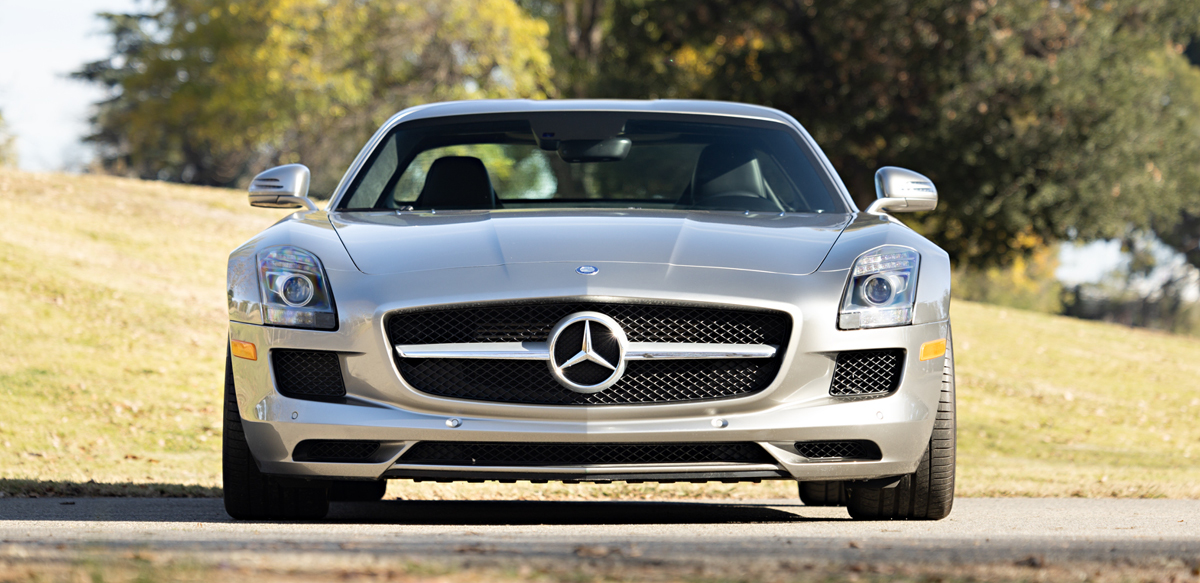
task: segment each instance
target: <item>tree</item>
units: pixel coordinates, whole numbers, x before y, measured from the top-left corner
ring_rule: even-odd
[[[16,148],[16,139],[9,131],[2,112],[0,112],[0,167],[17,167],[18,159]]]
[[[1191,265],[1200,268],[1200,192],[1196,192],[1189,200],[1185,207],[1181,209],[1177,220],[1160,220],[1153,230],[1163,242],[1185,256]],[[1185,55],[1193,67],[1200,67],[1200,38],[1194,38],[1185,51]],[[1200,83],[1192,82],[1191,91],[1200,98]],[[1200,159],[1193,162],[1200,165]]]
[[[862,206],[874,197],[872,174],[881,165],[901,165],[926,173],[938,184],[942,203],[937,211],[904,219],[950,251],[957,262],[999,265],[1056,240],[1120,237],[1130,226],[1168,233],[1180,222],[1179,209],[1196,205],[1200,154],[1200,72],[1182,57],[1183,45],[1200,27],[1200,4],[1178,0],[1084,2],[1080,0],[846,0],[832,4],[803,0],[701,0],[687,4],[665,0],[616,0],[595,75],[576,81],[591,96],[708,98],[767,104],[793,114],[815,135]]]
[[[483,97],[543,97],[551,76],[546,47],[547,24],[524,14],[512,0],[452,0],[436,3],[407,0],[379,3],[352,0],[160,0],[154,11],[137,14],[103,14],[115,43],[112,57],[85,66],[75,77],[107,86],[111,96],[97,106],[91,141],[98,145],[100,163],[109,171],[142,177],[221,186],[242,182],[254,171],[273,164],[303,161],[314,168],[314,192],[329,192],[371,132],[389,116],[406,107],[429,101]]]
[[[554,24],[550,27],[549,50],[554,66],[554,97],[581,98],[588,97],[597,79],[607,75],[601,75],[601,66],[605,64],[606,44],[613,22],[614,0],[519,0],[523,8],[532,15]]]

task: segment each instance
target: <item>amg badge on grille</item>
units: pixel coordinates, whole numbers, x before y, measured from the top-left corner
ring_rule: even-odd
[[[549,339],[549,368],[556,381],[569,390],[584,394],[596,393],[610,387],[619,381],[626,367],[626,354],[628,343],[624,331],[612,317],[596,312],[578,312],[569,315],[558,322],[551,331]]]

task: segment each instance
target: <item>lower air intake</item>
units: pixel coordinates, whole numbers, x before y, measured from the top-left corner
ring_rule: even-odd
[[[696,443],[650,444],[595,443],[583,444],[561,443],[486,443],[425,441],[417,443],[400,458],[399,463],[464,466],[531,466],[620,465],[690,463],[776,463],[757,443]]]
[[[293,460],[298,461],[357,463],[371,462],[374,455],[380,448],[380,443],[375,441],[351,440],[305,440],[298,444],[293,453]]]
[[[849,441],[820,441],[796,442],[795,447],[800,455],[812,461],[877,461],[882,459],[880,448],[874,442],[863,440],[851,440]]]
[[[905,351],[901,349],[887,349],[885,350],[872,350],[850,351],[839,353],[837,357],[830,392],[831,396],[846,396],[850,397],[887,395],[899,387]]]
[[[339,360],[337,352],[276,349],[271,351],[272,366],[274,373],[277,390],[286,396],[304,399],[337,399],[345,396],[346,392]]]

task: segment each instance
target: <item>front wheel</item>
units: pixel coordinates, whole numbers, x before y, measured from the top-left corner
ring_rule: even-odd
[[[874,488],[857,486],[847,482],[847,508],[852,518],[859,520],[939,520],[949,515],[953,505],[955,482],[956,426],[954,367],[951,342],[948,338],[939,404],[932,435],[916,472],[903,477],[897,485],[891,488]]]
[[[260,472],[246,441],[236,397],[231,357],[227,351],[225,375],[223,439],[222,446],[224,504],[227,512],[232,518],[244,520],[263,519],[289,520],[320,519],[328,513],[329,505],[327,489],[308,487],[294,488],[282,486],[277,479]]]

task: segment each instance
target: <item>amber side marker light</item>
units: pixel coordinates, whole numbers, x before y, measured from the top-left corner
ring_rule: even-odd
[[[926,361],[945,355],[947,342],[945,338],[933,341],[923,343],[920,349],[920,361]]]
[[[253,361],[257,361],[257,354],[256,347],[253,343],[236,340],[231,340],[231,351],[234,356]]]

